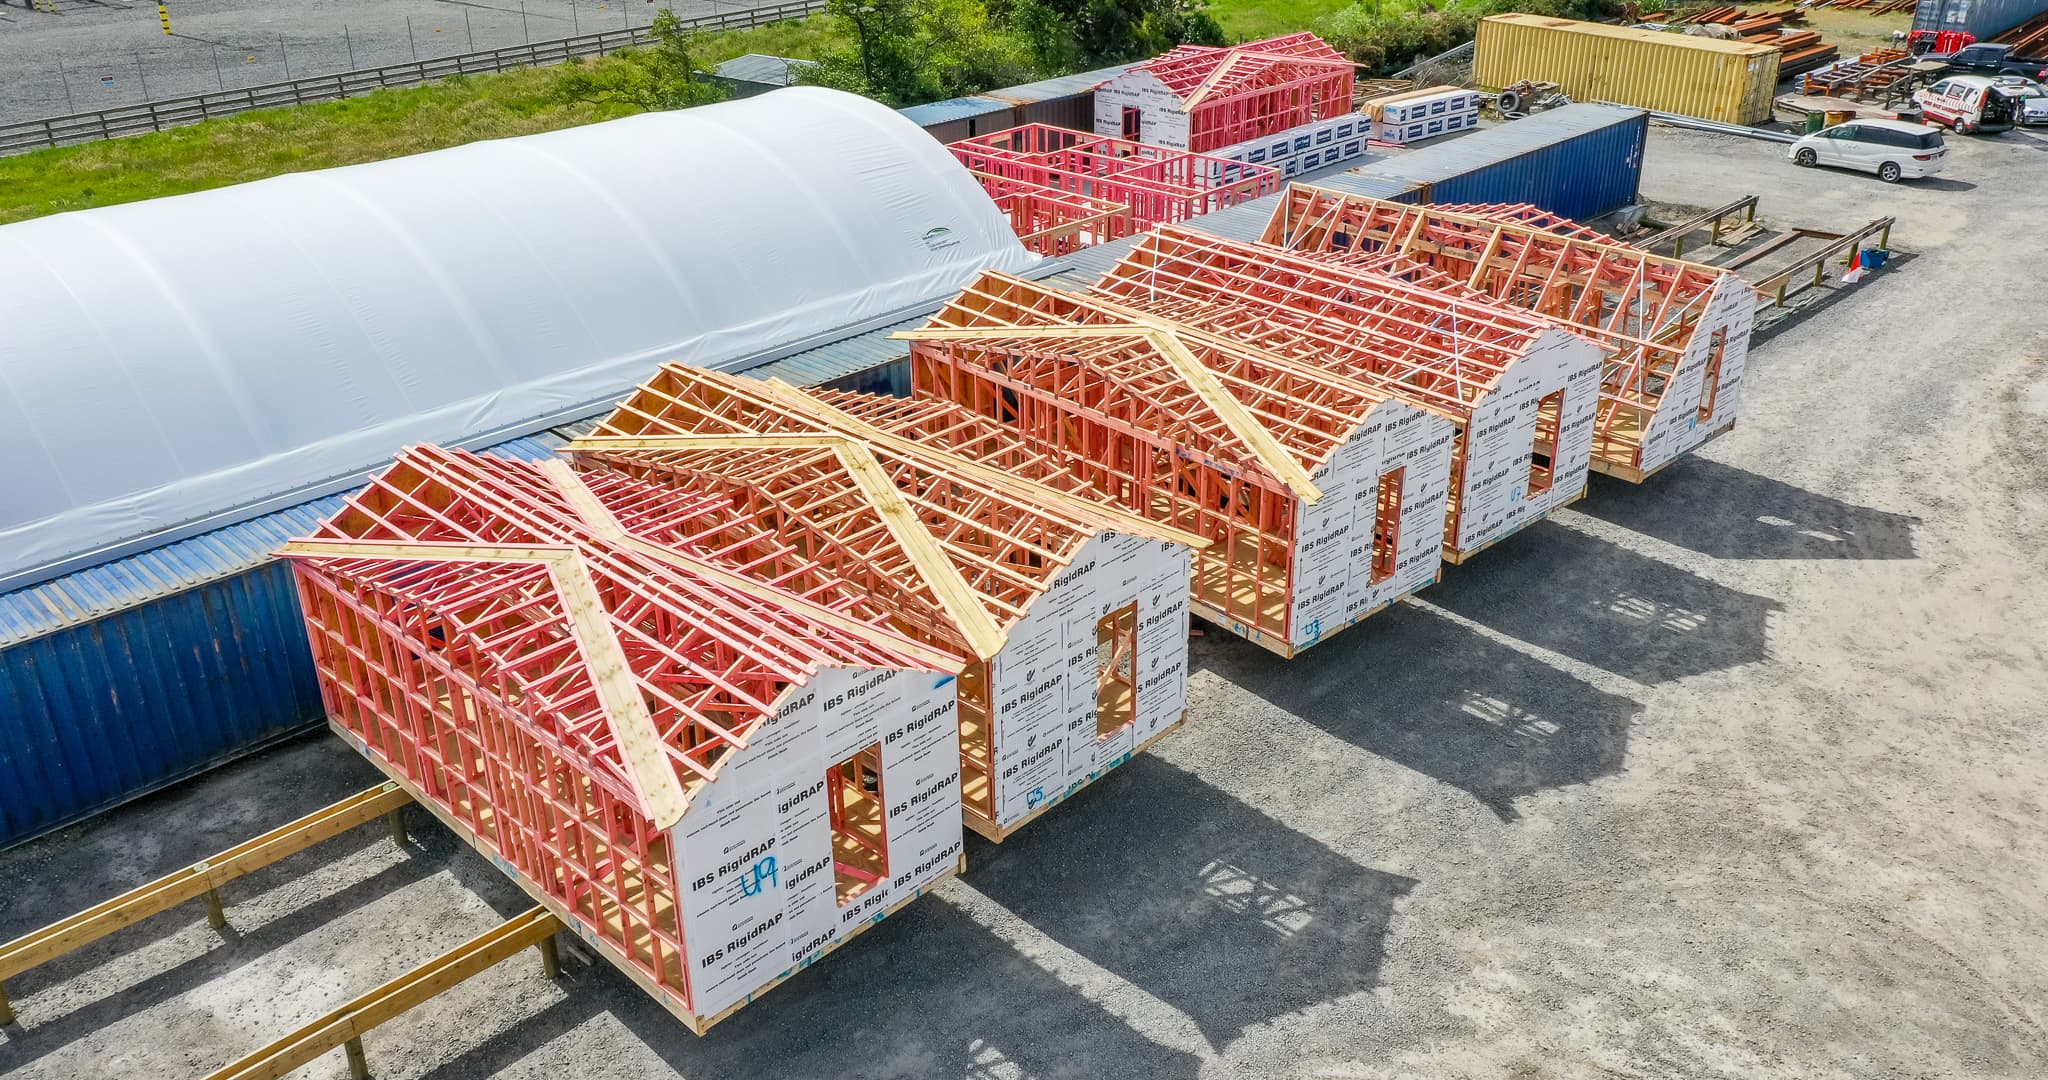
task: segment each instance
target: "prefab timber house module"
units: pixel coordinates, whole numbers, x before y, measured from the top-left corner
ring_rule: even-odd
[[[866,425],[790,387],[671,364],[569,450],[585,463],[716,496],[863,594],[862,608],[902,633],[968,658],[957,688],[963,778],[962,811],[971,829],[999,841],[1177,726],[1185,716],[1190,548],[1205,543],[1198,537]],[[760,562],[754,571],[774,578],[783,568]]]
[[[697,516],[726,514],[715,500],[680,501],[669,491],[619,474],[581,478],[560,461],[536,465],[426,447],[409,450],[311,536],[281,550],[294,561],[319,681],[337,731],[697,1033],[959,869],[962,853],[952,656],[835,609],[829,587],[816,600],[757,583],[663,542]],[[722,535],[734,550],[772,555],[773,540],[728,517]]]
[[[1096,292],[1135,309],[1231,337],[1377,386],[1453,417],[1458,424],[1443,541],[1445,561],[1460,562],[1584,495],[1601,367],[1601,351],[1586,340],[1523,312],[1487,300],[1453,295],[1266,245],[1220,239],[1182,227],[1154,230],[1094,287]]]
[[[1014,433],[1023,443],[1128,510],[1212,541],[1196,555],[1194,612],[1287,657],[1437,580],[1453,437],[1450,420],[1391,392],[1246,345],[1092,298],[989,271],[935,315],[927,327],[897,335],[910,340],[913,396],[952,402]]]
[[[1227,47],[1182,45],[1146,63],[1133,66],[1095,88],[1095,133],[1202,154],[1350,113],[1356,70],[1352,61],[1312,33],[1305,32]]]
[[[1265,231],[1264,241],[1304,252],[1344,256],[1346,261],[1455,294],[1485,297],[1559,323],[1607,351],[1594,436],[1592,470],[1637,483],[1736,423],[1757,301],[1755,292],[1735,273],[1638,250],[1522,207],[1475,207],[1466,212],[1434,206],[1413,206],[1297,184],[1284,194]]]
[[[1091,244],[1127,236],[1154,223],[1181,221],[1277,192],[1281,175],[1278,169],[1041,124],[1030,124],[955,142],[947,147],[976,177],[1009,218],[1022,243],[1043,255],[1065,254]]]

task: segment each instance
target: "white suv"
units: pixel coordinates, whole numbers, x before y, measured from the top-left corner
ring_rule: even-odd
[[[1794,163],[1803,167],[1825,165],[1852,168],[1875,173],[1888,184],[1902,179],[1930,177],[1939,172],[1947,150],[1940,131],[1930,126],[1885,119],[1855,119],[1805,136],[1792,145],[1789,156]]]

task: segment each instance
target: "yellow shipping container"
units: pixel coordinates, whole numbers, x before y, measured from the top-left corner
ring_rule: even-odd
[[[1474,80],[1490,92],[1523,80],[1554,82],[1575,101],[1606,101],[1731,123],[1760,123],[1771,118],[1779,65],[1779,50],[1770,46],[1524,14],[1504,14],[1483,18],[1478,28]]]

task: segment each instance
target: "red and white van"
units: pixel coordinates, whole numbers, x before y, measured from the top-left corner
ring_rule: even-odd
[[[1960,134],[2003,131],[2012,128],[2019,111],[2022,97],[1990,76],[1949,76],[1914,94],[1914,101],[1927,121],[1946,125]]]

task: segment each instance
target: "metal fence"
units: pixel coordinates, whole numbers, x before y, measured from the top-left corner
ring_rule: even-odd
[[[455,75],[488,73],[553,64],[649,43],[653,35],[648,27],[633,27],[233,89],[150,101],[107,109],[0,125],[0,155],[155,131],[262,108],[336,100],[387,88],[414,86]],[[695,31],[742,29],[820,13],[825,0],[796,0],[774,5],[682,19],[683,26]]]

